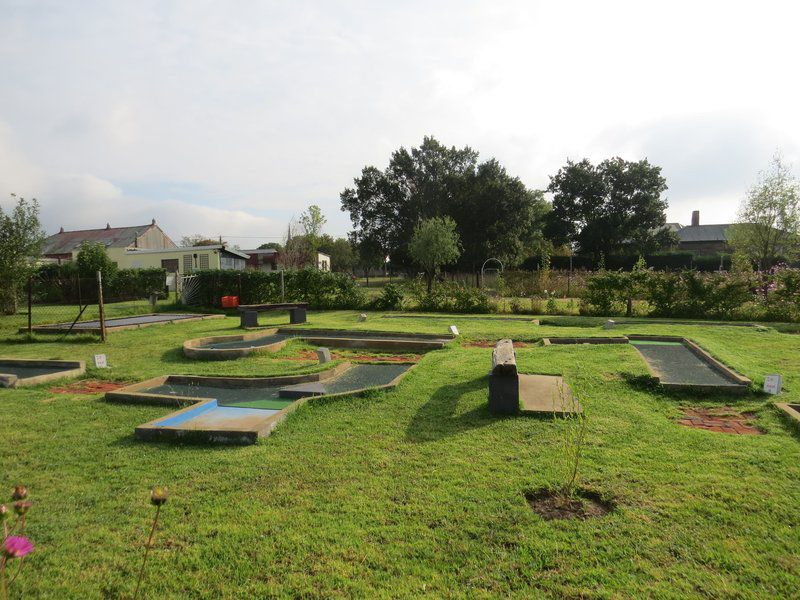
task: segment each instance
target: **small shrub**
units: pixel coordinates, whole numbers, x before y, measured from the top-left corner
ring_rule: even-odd
[[[390,283],[384,286],[380,296],[373,301],[373,307],[377,310],[401,310],[403,301],[403,294],[400,286]]]

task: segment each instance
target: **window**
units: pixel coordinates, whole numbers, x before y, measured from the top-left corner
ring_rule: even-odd
[[[207,254],[200,254],[199,257],[199,268],[202,270],[208,270],[209,268],[209,255]]]
[[[188,273],[192,272],[193,268],[192,254],[183,254],[183,269],[184,273],[188,274]]]

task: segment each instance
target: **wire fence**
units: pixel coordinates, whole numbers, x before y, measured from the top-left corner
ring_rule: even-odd
[[[89,278],[72,275],[45,276],[37,275],[30,278],[19,300],[16,314],[4,317],[0,328],[5,334],[16,333],[35,333],[50,329],[56,329],[63,335],[77,332],[76,324],[97,320],[97,329],[104,331],[105,321],[113,318],[153,313],[156,309],[158,302],[168,298],[167,292],[146,294],[141,291],[123,286],[104,286],[100,277]]]

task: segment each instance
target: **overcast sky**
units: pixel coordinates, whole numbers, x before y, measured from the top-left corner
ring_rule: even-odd
[[[174,240],[192,232],[224,237],[246,248],[281,237],[287,220],[310,204],[319,204],[328,218],[327,232],[338,236],[350,230],[349,217],[339,209],[339,194],[368,163],[383,168],[396,147],[418,145],[427,134],[448,145],[471,145],[485,159],[495,157],[530,187],[542,189],[567,158],[645,157],[662,168],[668,182],[669,220],[688,223],[692,209],[700,209],[703,223],[732,221],[744,193],[777,148],[799,171],[800,125],[797,30],[800,2],[681,2],[385,1],[109,1],[52,2],[0,0],[0,203],[7,208],[10,192],[39,198],[47,232],[158,221]]]

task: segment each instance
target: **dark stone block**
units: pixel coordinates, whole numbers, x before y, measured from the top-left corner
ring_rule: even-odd
[[[258,311],[243,310],[245,311],[241,311],[240,320],[240,326],[243,328],[254,327],[258,327]]]
[[[290,323],[293,324],[305,323],[307,320],[306,311],[306,307],[299,307],[290,309]]]
[[[520,410],[519,391],[519,379],[516,375],[508,376],[490,374],[489,379],[489,407],[490,411],[496,414],[518,414]]]

